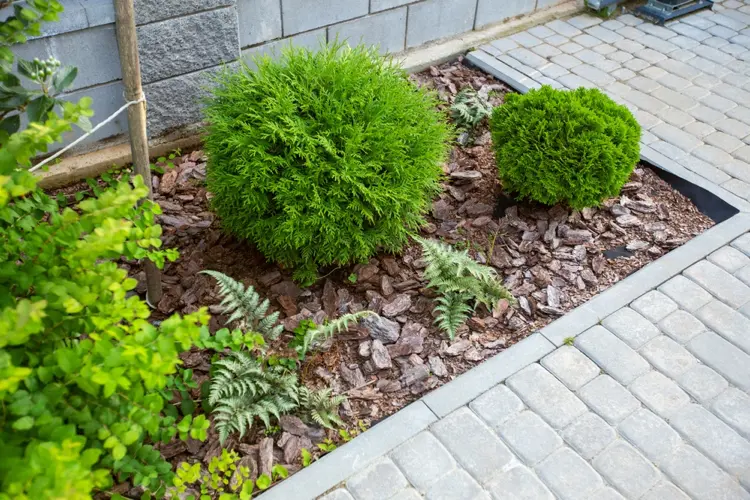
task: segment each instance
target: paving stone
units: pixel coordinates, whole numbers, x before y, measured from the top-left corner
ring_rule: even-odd
[[[572,18],[567,20],[568,23],[575,27],[579,29],[584,29],[601,24],[602,20],[592,15],[587,14],[583,14]]]
[[[745,391],[750,391],[750,357],[736,346],[713,332],[705,332],[692,340],[687,346],[689,350],[706,364],[718,372],[730,381]]]
[[[663,123],[656,126],[650,130],[656,136],[674,145],[687,152],[690,152],[699,147],[701,143],[698,139],[674,126],[666,123]],[[657,96],[657,92],[663,91],[668,92],[675,92],[667,89],[660,88],[652,92],[652,95]]]
[[[576,43],[572,42],[568,42],[568,43],[563,44],[558,47],[561,51],[566,53],[569,54],[574,54],[583,50],[582,46]]]
[[[578,35],[582,33],[582,31],[568,23],[564,21],[560,20],[555,20],[546,24],[545,26],[550,29],[561,35],[566,37],[571,38]]]
[[[750,288],[746,285],[716,265],[704,260],[693,265],[684,272],[684,275],[691,279],[700,285],[722,301],[731,306],[737,308],[750,301]]]
[[[545,42],[556,47],[558,47],[568,42],[569,40],[568,38],[558,34],[555,34],[547,38],[545,38]]]
[[[618,41],[623,39],[623,36],[619,34],[612,30],[605,28],[600,25],[598,25],[586,29],[585,31],[589,34],[608,44],[612,44]]]
[[[591,412],[587,412],[565,428],[562,434],[563,439],[585,459],[590,460],[598,454],[604,449],[617,437],[613,428],[597,415]]]
[[[714,300],[710,302],[696,313],[697,317],[711,329],[743,350],[750,353],[750,323],[750,319],[719,301]]]
[[[690,403],[690,397],[673,381],[657,371],[653,371],[640,377],[631,384],[629,388],[631,392],[656,414],[665,418],[669,418],[673,414]]]
[[[575,500],[583,498],[603,486],[602,479],[589,464],[571,450],[567,448],[562,448],[549,457],[536,468],[538,475],[557,497],[563,500]]]
[[[346,489],[342,488],[333,491],[319,498],[319,500],[353,500],[353,498]]]
[[[660,87],[659,83],[650,78],[642,76],[638,76],[629,80],[628,85],[636,89],[646,93],[652,92]]]
[[[631,308],[622,308],[606,318],[602,322],[603,326],[623,340],[632,348],[637,349],[647,342],[660,334],[659,330],[653,323]],[[660,294],[667,300],[673,303],[669,298]]]
[[[377,500],[390,497],[402,489],[408,486],[407,480],[392,461],[386,458],[382,458],[376,463],[359,473],[350,478],[346,483],[346,487],[356,500]]]
[[[555,35],[555,32],[545,26],[536,26],[526,31],[530,34],[538,38],[543,39],[547,38],[551,36]]]
[[[656,322],[660,321],[677,309],[677,304],[666,295],[656,290],[652,290],[634,301],[630,306],[644,316],[650,321]]]
[[[708,402],[726,390],[728,386],[728,382],[720,375],[715,371],[709,367],[701,364],[694,367],[678,378],[677,381],[683,389],[698,401],[704,404]]]
[[[747,233],[742,236],[734,240],[731,244],[731,246],[738,249],[750,257],[750,233]]]
[[[708,144],[717,147],[728,153],[730,153],[744,145],[744,143],[735,137],[725,133],[717,131],[702,139]],[[718,123],[714,125],[718,127]]]
[[[601,326],[595,326],[577,337],[574,344],[607,373],[622,384],[628,385],[639,376],[649,371],[650,367],[643,358],[616,336]]]
[[[427,492],[425,496],[425,500],[489,500],[489,494],[483,491],[480,485],[465,471],[460,469],[456,469],[443,477],[434,484]]]
[[[750,125],[734,119],[726,118],[713,123],[714,127],[731,136],[738,139],[746,138],[750,133]],[[731,114],[731,110],[726,112]]]
[[[681,444],[682,440],[675,430],[670,427],[666,422],[646,409],[639,409],[619,424],[618,430],[626,439],[638,448],[651,460],[658,465],[671,457],[674,452]]]
[[[510,419],[500,426],[499,435],[526,464],[532,466],[544,459],[562,445],[562,440],[552,428],[533,412],[525,411]]]
[[[426,491],[431,485],[456,467],[456,463],[444,446],[430,432],[424,431],[397,448],[392,452],[391,457],[412,485],[422,492]]]
[[[707,257],[708,260],[730,273],[734,273],[746,265],[750,264],[750,258],[740,251],[730,246],[725,246],[714,252]]]
[[[483,394],[469,404],[470,408],[492,427],[496,428],[504,422],[524,409],[522,401],[509,389],[504,385],[498,385]]]
[[[699,138],[705,137],[707,135],[711,133],[715,130],[713,127],[702,122],[697,121],[693,121],[693,122],[683,127],[685,131],[694,135]],[[698,159],[708,167],[709,165],[702,161]]]
[[[557,80],[566,87],[570,89],[574,89],[579,87],[590,88],[598,88],[595,84],[586,79],[574,74],[565,74]]]
[[[656,468],[650,463],[631,446],[622,440],[616,440],[593,460],[594,467],[605,479],[625,496],[631,498],[638,498],[656,484],[659,480],[660,476]]]
[[[495,500],[554,500],[553,495],[535,475],[525,467],[519,466],[511,469],[503,473],[487,485],[487,489]]]
[[[411,488],[407,488],[402,490],[398,493],[388,500],[422,500],[423,498],[415,489]]]
[[[593,500],[625,500],[623,496],[621,495],[615,490],[611,488],[607,487],[597,491],[588,499]]]
[[[683,128],[690,124],[695,122],[695,119],[687,113],[674,108],[668,108],[659,113],[659,118],[668,123],[680,128]],[[688,134],[697,135],[688,130],[685,130]]]
[[[750,443],[717,417],[701,406],[696,404],[691,404],[673,416],[670,423],[675,429],[691,441],[694,446],[705,454],[728,472],[739,477],[741,482],[747,484],[750,472]]]
[[[607,56],[607,55],[618,51],[614,46],[604,43],[600,43],[591,49],[600,54]]]
[[[655,486],[642,497],[642,500],[689,500],[688,496],[673,484],[665,481],[662,481]]]
[[[574,391],[595,378],[600,372],[599,368],[576,348],[571,346],[562,346],[541,360],[541,364],[551,373],[559,379],[570,389]]]
[[[538,364],[533,364],[510,377],[506,383],[530,408],[538,413],[555,429],[563,428],[586,410],[585,405],[557,379]]]
[[[667,336],[660,335],[641,348],[640,354],[650,362],[655,367],[670,378],[676,378],[697,364],[697,359],[682,346]]]
[[[579,397],[594,411],[611,424],[616,424],[640,407],[638,400],[625,388],[607,375],[601,375],[578,391]]]
[[[737,179],[731,179],[721,185],[724,189],[742,198],[750,199],[750,183],[745,182]]]
[[[521,32],[510,36],[509,38],[518,44],[524,47],[529,48],[539,45],[543,42],[540,39],[531,34],[527,32]]]
[[[547,58],[557,55],[562,54],[562,50],[561,52],[557,47],[544,43],[531,48],[532,52],[542,57]]]
[[[539,69],[540,72],[546,76],[553,79],[559,78],[559,77],[568,73],[568,70],[559,65],[554,63],[549,64]]]
[[[657,113],[667,107],[667,104],[651,96],[636,90],[634,90],[623,97],[628,101],[642,109],[647,109],[652,112]],[[663,138],[660,134],[654,134],[662,138]]]
[[[712,411],[735,430],[747,439],[750,438],[750,395],[735,388],[729,388],[717,397],[711,406]]]
[[[432,432],[446,447],[460,464],[477,480],[481,482],[486,482],[492,477],[494,473],[509,463],[512,459],[511,453],[495,434],[472,412],[467,407],[462,407],[440,420],[432,426]]]
[[[684,491],[694,498],[701,500],[732,499],[749,500],[750,496],[735,480],[692,447],[682,445],[662,467],[665,473]]]

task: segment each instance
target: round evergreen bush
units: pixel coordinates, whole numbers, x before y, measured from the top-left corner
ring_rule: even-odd
[[[441,162],[446,158],[449,130],[433,95],[417,88],[394,62],[380,57],[375,50],[333,43],[317,51],[288,47],[278,62],[267,57],[256,60],[257,69],[243,68],[222,74],[204,109],[208,124],[205,146],[209,156],[207,181],[214,208],[221,218],[224,228],[239,237],[252,241],[267,258],[296,269],[295,278],[308,282],[321,266],[365,261],[379,250],[398,251],[423,221],[422,216],[440,188]]]
[[[527,198],[549,205],[563,203],[578,209],[599,204],[603,199],[617,195],[639,160],[640,126],[627,108],[618,104],[598,90],[581,88],[571,91],[556,90],[547,85],[523,95],[512,94],[506,95],[505,104],[494,109],[490,124],[500,177],[505,190],[522,198]]]

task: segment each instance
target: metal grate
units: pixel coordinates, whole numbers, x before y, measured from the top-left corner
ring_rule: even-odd
[[[649,0],[647,4],[636,9],[636,13],[648,18],[661,25],[670,20],[701,9],[712,8],[713,4],[713,0]]]

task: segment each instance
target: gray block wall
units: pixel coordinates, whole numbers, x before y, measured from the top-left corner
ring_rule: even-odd
[[[277,56],[284,45],[291,44],[315,49],[320,43],[336,39],[376,46],[384,53],[395,53],[478,29],[560,3],[565,0],[134,0],[143,84],[148,102],[148,135],[153,138],[201,121],[200,100],[215,75],[226,65],[241,59],[252,66],[254,56]],[[43,25],[42,35],[15,49],[16,55],[26,58],[54,56],[63,63],[77,66],[80,73],[68,97],[75,100],[87,94],[94,99],[94,125],[105,118],[124,104],[114,22],[113,0],[61,0],[65,8],[60,22]],[[125,140],[128,131],[125,113],[83,142],[79,149],[95,149]],[[0,19],[9,16],[9,8],[0,11]],[[78,137],[79,132],[71,132],[68,143]]]

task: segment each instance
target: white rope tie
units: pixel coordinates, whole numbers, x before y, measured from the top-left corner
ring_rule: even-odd
[[[113,120],[130,106],[132,105],[141,103],[146,101],[146,96],[142,93],[138,100],[128,102],[121,107],[106,119],[67,146],[63,148],[51,156],[29,169],[30,172],[35,172],[45,165],[63,154],[67,151],[74,147],[87,137],[93,134],[105,125]]]

